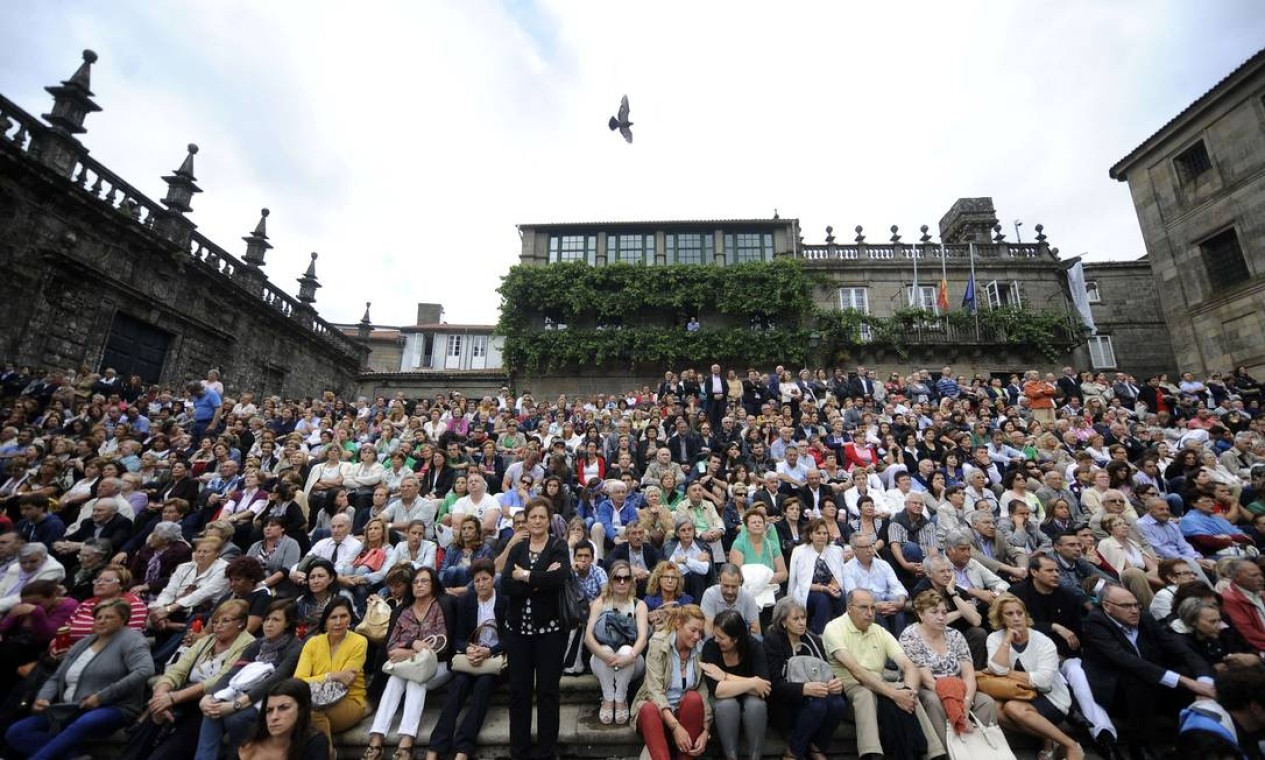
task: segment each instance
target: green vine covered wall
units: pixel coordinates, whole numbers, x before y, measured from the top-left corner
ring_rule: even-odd
[[[1026,347],[1055,361],[1077,342],[1065,314],[1010,308],[984,309],[977,316],[961,310],[939,315],[920,309],[901,310],[888,317],[874,317],[855,310],[820,309],[813,302],[813,289],[830,284],[821,275],[808,272],[797,260],[783,259],[730,266],[698,265],[645,266],[619,263],[596,268],[583,262],[512,267],[498,291],[503,299],[497,333],[505,337],[504,362],[511,373],[542,374],[578,366],[632,366],[646,362],[665,367],[716,360],[763,366],[771,361],[797,365],[826,363],[856,347],[885,348],[907,357],[911,346],[986,343]],[[699,314],[704,327],[691,333],[684,328],[685,319]],[[566,329],[545,329],[547,320]],[[770,329],[754,329],[752,325],[774,326]]]

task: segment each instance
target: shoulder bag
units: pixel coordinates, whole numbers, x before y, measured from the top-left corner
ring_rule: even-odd
[[[564,581],[558,592],[558,609],[559,621],[563,630],[572,630],[579,627],[587,618],[587,598],[574,572],[568,566]]]
[[[951,760],[1015,760],[1016,757],[1010,748],[1001,728],[996,725],[984,725],[972,711],[968,717],[976,723],[975,730],[968,733],[957,733],[950,722],[947,727],[945,748]]]
[[[328,680],[324,681],[309,682],[313,709],[318,710],[327,709],[342,700],[348,693],[348,687],[338,681]]]
[[[392,612],[391,608],[384,598],[377,594],[371,594],[368,600],[364,617],[356,627],[355,632],[362,634],[372,643],[381,644],[386,638],[388,631]]]
[[[835,677],[831,666],[825,661],[815,656],[809,655],[798,655],[788,658],[786,666],[786,681],[793,683],[827,683]]]
[[[438,668],[438,660],[437,651],[443,649],[447,642],[446,637],[442,633],[424,638],[428,646],[407,659],[399,662],[388,660],[384,663],[381,670],[385,674],[402,678],[416,683],[425,684],[435,676]]]
[[[615,650],[627,645],[632,645],[636,642],[638,633],[636,618],[629,615],[621,614],[614,610],[605,610],[595,624],[594,629],[594,637],[598,642]]]
[[[977,690],[999,701],[1013,700],[1028,701],[1034,700],[1038,693],[1034,688],[1018,683],[1012,679],[991,674],[976,672]]]

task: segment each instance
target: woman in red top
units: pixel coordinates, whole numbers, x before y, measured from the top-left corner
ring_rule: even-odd
[[[587,484],[593,477],[605,481],[606,461],[599,453],[598,444],[590,440],[586,445],[584,454],[576,457],[576,472],[578,483]]]
[[[859,445],[854,441],[845,444],[842,449],[845,461],[844,466],[849,472],[856,467],[870,467],[875,465],[879,458],[878,452],[874,446]]]
[[[57,647],[58,642],[54,641],[49,652],[57,658],[70,646],[93,633],[93,612],[100,603],[113,599],[121,599],[130,605],[131,617],[126,625],[138,631],[144,630],[148,612],[144,602],[137,596],[128,591],[132,586],[133,578],[131,573],[121,565],[111,564],[101,569],[93,580],[94,595],[85,600],[79,605],[66,623],[69,627],[69,640],[63,650]]]

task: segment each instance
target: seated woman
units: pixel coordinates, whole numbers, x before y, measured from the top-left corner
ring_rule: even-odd
[[[202,718],[198,703],[204,694],[215,691],[224,676],[254,639],[246,630],[248,606],[242,599],[223,603],[213,616],[209,627],[211,634],[194,643],[165,672],[154,684],[152,697],[148,705],[148,722],[130,742],[129,752],[134,752],[137,746],[147,746],[146,754],[133,756],[173,760],[183,755],[196,741]]]
[[[1176,611],[1177,616],[1187,631],[1182,636],[1188,647],[1213,666],[1218,673],[1229,667],[1252,667],[1260,663],[1259,656],[1236,629],[1223,623],[1221,610],[1218,604],[1195,598],[1183,600]]]
[[[371,727],[364,760],[378,760],[382,755],[383,742],[403,699],[404,705],[403,713],[397,732],[401,739],[394,755],[395,760],[410,760],[424,709],[428,690],[445,684],[450,676],[448,665],[452,651],[449,639],[449,618],[440,600],[444,595],[444,588],[433,568],[422,568],[413,575],[411,591],[393,622],[386,643],[387,660],[397,662],[407,660],[422,650],[432,648],[440,661],[435,676],[424,684],[395,675],[389,675]]]
[[[149,620],[151,629],[168,635],[158,635],[159,641],[154,650],[155,662],[164,662],[176,649],[172,644],[179,641],[179,635],[194,614],[209,611],[213,601],[222,595],[228,586],[224,571],[227,565],[219,556],[220,542],[218,538],[203,538],[196,542],[192,559],[176,568],[162,592],[149,605]]]
[[[787,737],[787,749],[782,760],[825,760],[834,734],[846,711],[842,681],[832,675],[827,682],[792,683],[787,677],[787,663],[792,657],[807,656],[829,663],[819,636],[809,630],[807,614],[803,605],[792,596],[781,600],[776,604],[763,643],[771,686],[769,702],[773,719]]]
[[[37,662],[53,640],[59,628],[67,622],[78,605],[77,601],[64,595],[62,587],[54,580],[34,580],[21,589],[19,603],[11,608],[0,620],[0,693],[7,693],[16,686],[24,675],[23,667]]]
[[[164,520],[155,525],[143,547],[131,557],[131,561],[127,566],[137,584],[129,590],[147,602],[157,598],[165,588],[176,568],[187,561],[192,554],[191,547],[185,542],[179,523]],[[114,564],[128,563],[128,554],[115,555]]]
[[[492,548],[484,542],[480,522],[474,515],[466,515],[461,521],[458,534],[445,553],[442,566],[439,572],[439,577],[444,586],[457,595],[464,593],[471,577],[470,568],[474,560],[481,558],[490,558],[494,557]]]
[[[666,618],[668,613],[677,606],[693,604],[695,600],[683,591],[682,574],[676,565],[667,560],[663,560],[654,569],[647,583],[647,596],[645,602],[648,612],[648,621],[653,628],[659,627]]]
[[[1196,581],[1198,577],[1188,561],[1182,558],[1161,559],[1158,564],[1157,574],[1164,586],[1155,593],[1149,608],[1151,615],[1158,621],[1164,621],[1174,612],[1173,605],[1175,595],[1180,584]]]
[[[265,520],[261,540],[255,542],[247,551],[246,556],[259,561],[265,572],[264,585],[280,593],[288,593],[293,591],[293,585],[289,580],[288,569],[298,563],[303,555],[298,541],[286,535],[284,518],[273,516]]]
[[[740,734],[745,734],[749,757],[753,760],[762,758],[767,725],[767,698],[772,689],[762,643],[750,635],[750,627],[736,610],[722,610],[714,619],[713,638],[704,644],[700,658],[701,668],[709,690],[712,694],[717,733],[726,760],[737,759]]]
[[[198,705],[203,717],[198,736],[195,760],[218,760],[223,736],[227,734],[231,748],[242,746],[260,714],[253,705],[266,695],[274,685],[291,677],[295,671],[303,645],[295,635],[298,611],[292,599],[273,601],[268,607],[262,625],[263,637],[248,645],[231,669],[219,681],[225,688],[202,697]],[[232,689],[234,678],[252,662],[273,666],[270,673],[243,690]],[[304,691],[310,695],[310,690],[304,685]],[[226,688],[233,694],[223,694]]]
[[[252,736],[239,748],[238,757],[242,760],[273,760],[280,757],[289,760],[328,760],[331,751],[328,737],[314,728],[310,687],[299,679],[287,678],[272,686],[264,699],[263,708],[254,724]]]
[[[1100,523],[1109,536],[1098,542],[1097,549],[1102,558],[1115,569],[1122,582],[1136,597],[1144,609],[1148,609],[1154,597],[1153,587],[1162,587],[1163,583],[1158,574],[1158,562],[1154,556],[1130,535],[1131,527],[1125,518],[1118,514],[1107,514]]]
[[[386,568],[393,568],[400,563],[407,563],[415,570],[425,566],[436,570],[437,544],[425,538],[425,523],[420,520],[413,520],[409,524],[405,535],[407,539],[394,545],[385,564]]]
[[[217,603],[220,605],[231,600],[237,599],[245,601],[248,606],[247,632],[254,636],[258,635],[268,608],[274,599],[272,591],[262,583],[265,571],[263,566],[254,557],[238,557],[230,562],[225,570],[229,593]],[[208,630],[210,626],[205,626],[203,630]]]
[[[345,731],[356,725],[364,714],[366,695],[364,671],[368,642],[363,636],[351,630],[353,618],[353,602],[345,597],[334,597],[325,608],[318,634],[311,636],[304,645],[294,676],[308,683],[335,681],[348,688],[346,695],[328,706],[315,708],[312,717],[313,726],[332,741],[332,734]]]
[[[148,645],[142,634],[126,627],[131,608],[119,598],[97,604],[94,611],[94,633],[71,648],[56,671],[41,688],[31,708],[32,715],[12,725],[5,734],[6,742],[30,760],[59,760],[80,755],[83,742],[108,736],[130,724],[144,707],[144,690],[146,682],[155,672]]]
[[[455,749],[453,760],[466,760],[475,752],[477,736],[487,714],[492,694],[503,678],[501,672],[478,674],[454,671],[448,689],[444,706],[428,741],[426,760],[437,760]],[[477,667],[491,657],[504,656],[499,631],[506,618],[507,600],[495,588],[495,565],[485,557],[473,562],[471,569],[474,592],[463,597],[457,602],[457,620],[453,648],[454,653],[465,654],[470,665]],[[469,698],[469,705],[465,717],[457,727],[458,717]]]
[[[843,594],[844,585],[843,568],[845,561],[843,548],[829,541],[828,525],[822,517],[809,522],[807,533],[812,542],[795,548],[791,556],[788,596],[807,610],[810,617],[810,629],[819,636],[829,621],[843,614],[845,609]]]
[[[776,531],[770,532],[768,528],[768,521],[761,503],[745,511],[742,519],[744,530],[740,531],[728,554],[729,562],[740,567],[747,563],[763,565],[773,572],[769,585],[780,585],[788,580],[788,572]]]
[[[132,583],[131,573],[123,566],[111,564],[100,570],[93,581],[94,595],[81,602],[66,623],[69,627],[69,644],[72,645],[93,633],[95,620],[95,609],[99,604],[112,600],[120,599],[128,605],[131,611],[130,617],[124,625],[142,633],[146,624],[148,613],[146,606],[138,596],[128,591]],[[58,651],[54,649],[50,652],[55,656],[59,657],[65,654],[65,650]]]
[[[670,543],[665,549],[665,555],[669,561],[675,565],[683,579],[683,589],[694,598],[701,600],[711,575],[713,554],[711,548],[696,541],[696,529],[692,519],[687,514],[676,517],[675,526],[676,541]]]
[[[628,724],[630,716],[627,695],[629,684],[644,672],[643,652],[648,642],[648,611],[645,603],[637,599],[631,566],[626,560],[615,560],[609,568],[608,582],[600,596],[592,602],[583,641],[591,655],[591,667],[602,688],[602,702],[598,717],[603,724]]]
[[[1067,760],[1082,760],[1085,756],[1081,746],[1058,727],[1066,717],[1072,701],[1067,683],[1060,672],[1057,648],[1050,638],[1033,628],[1025,603],[1007,591],[996,597],[990,606],[989,621],[994,630],[987,639],[988,665],[991,674],[1009,679],[1037,690],[1037,696],[1031,701],[1012,699],[1002,701],[998,708],[998,719],[1003,728],[1035,736],[1044,740],[1043,755],[1051,758],[1055,745],[1061,747]]]
[[[711,708],[697,650],[704,632],[704,615],[697,605],[683,605],[671,611],[668,618],[653,636],[647,650],[646,676],[633,702],[633,712],[637,717],[637,727],[652,760],[670,760],[674,757],[697,758],[705,752],[710,736]]]
[[[898,638],[908,658],[918,667],[921,679],[919,698],[932,724],[940,732],[942,745],[947,746],[946,710],[944,706],[940,680],[948,678],[960,679],[965,690],[960,701],[986,725],[997,724],[997,707],[991,696],[978,692],[972,656],[964,636],[958,630],[947,627],[948,609],[942,594],[935,590],[927,590],[916,596],[913,602],[913,610],[918,622],[907,627]],[[954,727],[958,733],[973,731],[973,723],[968,719]]]
[[[320,626],[329,605],[336,599],[341,598],[353,603],[353,616],[355,600],[349,592],[338,588],[336,582],[336,572],[332,563],[322,558],[317,558],[309,564],[307,574],[307,588],[297,599],[299,622],[299,636],[306,639],[308,632],[317,630]]]
[[[390,567],[387,563],[388,556],[392,549],[387,540],[388,534],[385,521],[380,518],[374,518],[365,523],[361,552],[352,560],[350,573],[338,577],[339,585],[351,592],[358,605],[362,607],[369,595],[382,581]]]

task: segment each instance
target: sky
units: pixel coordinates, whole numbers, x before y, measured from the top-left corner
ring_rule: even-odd
[[[83,141],[93,156],[155,200],[166,192],[161,177],[180,165],[188,142],[198,143],[193,219],[201,232],[240,258],[262,207],[271,209],[266,274],[292,295],[312,252],[319,252],[317,309],[329,322],[358,322],[368,300],[375,325],[413,325],[418,302],[442,302],[449,323],[495,323],[500,302],[495,289],[522,249],[517,223],[736,218],[798,217],[807,243],[823,242],[828,224],[846,241],[859,223],[871,240],[886,240],[894,223],[907,241],[938,221],[958,197],[991,195],[1010,241],[1015,219],[1026,242],[1043,223],[1050,245],[1092,261],[1136,259],[1145,252],[1127,186],[1108,179],[1107,169],[1260,48],[1265,32],[1259,0],[957,0],[949,2],[596,2],[592,0],[409,1],[235,0],[0,3],[0,92],[35,115],[52,105],[43,87],[71,76],[85,47],[98,53],[91,86],[103,111],[89,116]],[[636,143],[629,145],[605,126],[624,93],[630,98]]]

